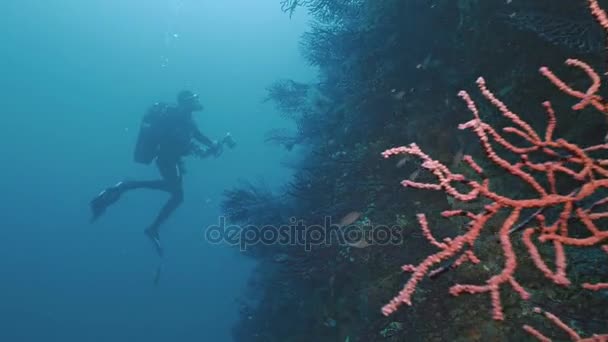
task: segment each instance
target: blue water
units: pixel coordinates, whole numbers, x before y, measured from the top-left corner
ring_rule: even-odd
[[[315,77],[299,55],[297,38],[306,29],[307,19],[302,12],[291,19],[280,11],[278,0],[3,0],[0,4],[0,111],[2,119],[0,138],[0,188],[3,194],[0,210],[0,341],[231,341],[230,329],[238,314],[235,300],[243,290],[253,263],[227,247],[210,245],[203,240],[202,228],[217,221],[222,191],[242,179],[266,178],[272,186],[280,184],[289,174],[278,165],[283,155],[279,148],[265,145],[262,138],[268,129],[283,125],[270,104],[261,103],[267,86],[280,77],[309,81]],[[231,131],[239,146],[217,159],[188,160],[184,203],[161,231],[166,250],[159,286],[152,283],[159,260],[142,233],[166,199],[166,194],[142,190],[130,193],[93,225],[88,223],[88,201],[104,187],[126,178],[140,179],[157,178],[156,169],[132,163],[132,152],[139,121],[146,107],[158,100],[173,101],[175,94],[186,87],[199,93],[206,110],[195,117],[202,131],[213,139]]]

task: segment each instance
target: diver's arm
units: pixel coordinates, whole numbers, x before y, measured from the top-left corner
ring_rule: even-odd
[[[215,143],[210,139],[206,136],[202,134],[198,127],[195,127],[194,134],[194,139],[210,148],[214,148],[216,147],[216,143]]]

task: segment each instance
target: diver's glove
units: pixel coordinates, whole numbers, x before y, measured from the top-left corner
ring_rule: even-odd
[[[214,146],[212,149],[213,154],[215,157],[219,157],[223,152],[224,145],[230,147],[228,148],[233,149],[236,145],[236,143],[231,134],[228,132],[222,139],[221,141],[214,141]]]
[[[222,143],[229,147],[231,149],[233,149],[236,145],[236,143],[231,134],[228,131],[222,140]]]
[[[215,158],[219,157],[223,152],[223,143],[220,141],[215,140],[214,142],[213,140],[213,145],[210,149],[210,151]]]

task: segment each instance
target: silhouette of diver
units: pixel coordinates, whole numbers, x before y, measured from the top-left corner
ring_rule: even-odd
[[[182,158],[187,155],[198,154],[202,156],[206,153],[218,156],[221,152],[222,143],[213,141],[202,134],[192,117],[193,111],[202,111],[203,107],[200,103],[197,94],[184,90],[177,95],[177,105],[173,106],[157,103],[147,112],[142,121],[134,156],[135,161],[144,164],[150,164],[154,159],[161,176],[161,180],[135,181],[123,181],[100,192],[90,203],[92,214],[92,222],[101,216],[109,206],[116,202],[127,191],[137,189],[150,189],[163,191],[170,194],[170,198],[162,208],[153,222],[144,232],[149,239],[153,242],[158,254],[162,256],[162,250],[159,233],[159,228],[177,208],[183,201],[182,175],[184,170]],[[197,145],[194,140],[208,147],[206,152]]]

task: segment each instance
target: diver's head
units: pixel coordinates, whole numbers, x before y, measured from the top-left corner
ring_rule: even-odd
[[[199,101],[198,95],[188,90],[184,90],[179,92],[177,96],[177,101],[179,108],[183,109],[183,110],[192,112],[193,111],[199,111],[203,109],[203,107]]]

